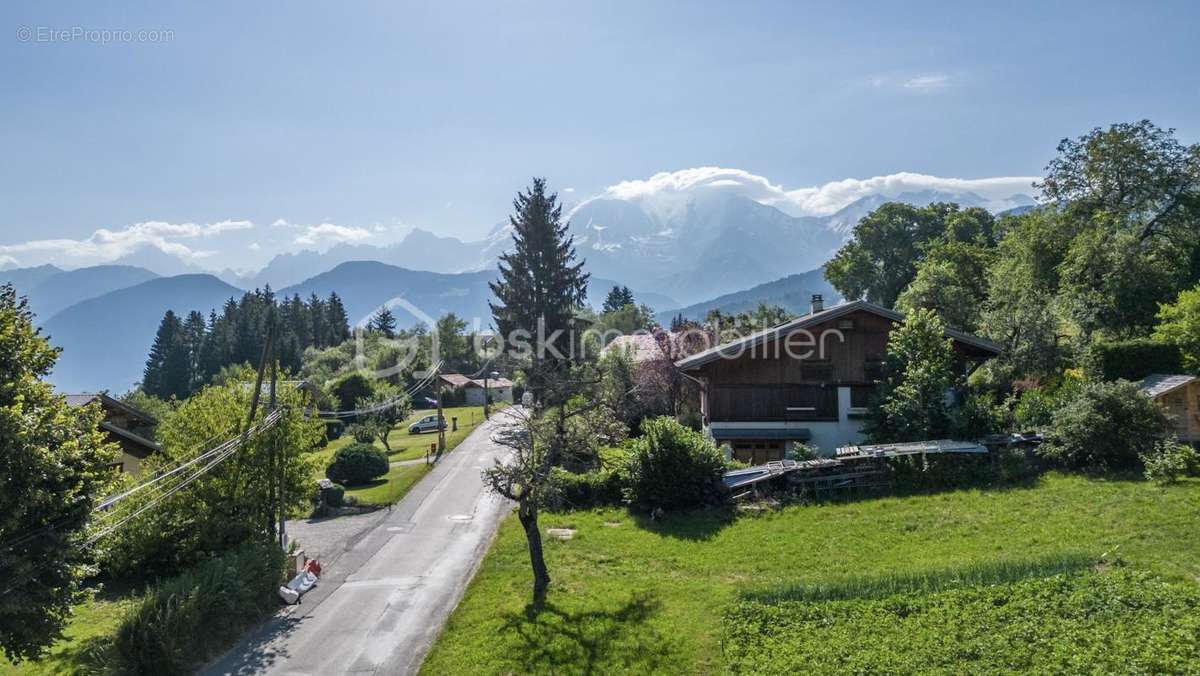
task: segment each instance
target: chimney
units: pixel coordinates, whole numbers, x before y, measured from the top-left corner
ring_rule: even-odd
[[[822,294],[813,294],[811,297],[811,309],[812,315],[823,311],[823,298]]]

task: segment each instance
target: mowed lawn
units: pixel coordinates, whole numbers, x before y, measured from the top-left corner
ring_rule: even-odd
[[[422,477],[432,468],[423,464],[416,464],[392,466],[387,475],[361,486],[347,487],[346,496],[354,498],[363,504],[390,504],[397,501]],[[392,463],[422,459],[430,449],[431,444],[437,444],[437,433],[408,434],[408,426],[422,417],[436,412],[432,410],[422,410],[416,412],[394,427],[389,439],[391,450],[387,455]],[[447,420],[446,441],[447,452],[451,451],[483,421],[482,406],[445,408],[443,414]],[[318,451],[317,479],[325,478],[325,470],[337,450],[354,442],[352,435],[345,434]],[[458,418],[458,428],[452,432],[449,427],[454,417]],[[387,452],[381,441],[376,440],[372,444],[380,450]]]
[[[788,590],[801,585],[853,584],[863,578],[929,574],[990,564],[1077,555],[1126,563],[1129,569],[1147,571],[1184,585],[1200,584],[1200,480],[1163,488],[1141,480],[1101,480],[1050,473],[1030,487],[995,490],[963,490],[934,494],[793,507],[753,516],[732,517],[723,509],[671,515],[656,523],[621,509],[543,515],[540,526],[577,529],[571,541],[546,538],[546,554],[553,583],[543,610],[529,608],[531,578],[524,536],[515,518],[507,519],[481,568],[422,669],[426,674],[587,673],[726,673],[730,667],[722,653],[722,618],[746,596]]]

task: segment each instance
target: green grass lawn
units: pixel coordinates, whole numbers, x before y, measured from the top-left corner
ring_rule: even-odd
[[[733,657],[722,652],[722,640],[732,633],[724,618],[746,598],[808,587],[860,586],[863,578],[905,577],[925,580],[933,572],[977,568],[990,562],[1070,557],[1117,560],[1193,589],[1200,579],[1200,480],[1164,488],[1138,480],[1099,480],[1050,473],[1031,487],[996,490],[963,490],[927,495],[790,507],[756,516],[733,517],[724,509],[672,515],[657,523],[620,509],[542,515],[541,526],[577,529],[572,540],[546,539],[546,555],[553,582],[545,605],[539,612],[529,607],[531,579],[524,537],[515,518],[507,519],[478,573],[422,669],[427,674],[583,673],[727,673]],[[924,595],[913,604],[936,602]]]
[[[383,505],[391,504],[399,501],[418,480],[423,477],[431,470],[433,466],[422,464],[393,466],[385,476],[363,485],[346,489],[345,496],[355,498],[360,504]]]
[[[90,651],[109,641],[124,614],[134,603],[137,597],[130,593],[99,593],[96,598],[76,606],[65,630],[64,637],[53,645],[45,657],[34,662],[27,661],[15,666],[0,657],[0,676],[63,675],[85,673],[91,663],[86,659]]]
[[[430,468],[422,464],[393,467],[386,476],[361,486],[347,487],[346,494],[365,504],[390,504],[399,500]],[[377,448],[388,453],[389,461],[394,462],[421,459],[437,440],[437,433],[409,435],[407,428],[411,423],[435,411],[421,410],[414,413],[395,427],[389,438],[390,453],[378,439],[372,444]],[[446,453],[452,450],[483,422],[482,406],[445,408],[443,413],[448,423],[457,416],[458,426],[456,430],[446,429]],[[355,442],[350,435],[344,434],[315,453],[318,459],[315,479],[325,478],[325,470],[337,450]]]

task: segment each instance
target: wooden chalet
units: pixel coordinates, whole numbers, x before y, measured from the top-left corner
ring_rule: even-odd
[[[152,416],[104,393],[66,394],[67,403],[72,406],[81,407],[97,401],[104,413],[104,418],[100,423],[100,428],[106,432],[109,442],[117,444],[120,448],[120,457],[115,459],[112,466],[120,471],[136,476],[140,476],[142,460],[161,449],[159,445],[148,438],[150,430],[158,423]]]
[[[890,332],[905,319],[901,313],[864,301],[855,301],[824,309],[821,296],[813,296],[813,312],[790,321],[710,349],[676,362],[677,367],[701,384],[701,411],[706,431],[732,458],[755,464],[781,459],[795,442],[813,445],[822,455],[832,456],[837,448],[863,442],[862,428],[868,405],[880,380]],[[953,340],[957,368],[962,372],[1002,351],[998,343],[950,328],[945,334]]]
[[[1142,393],[1151,398],[1165,408],[1172,418],[1176,435],[1179,441],[1194,445],[1200,444],[1200,379],[1195,376],[1182,374],[1152,374],[1137,383]]]

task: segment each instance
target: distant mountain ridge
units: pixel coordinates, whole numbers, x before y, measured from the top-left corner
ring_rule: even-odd
[[[920,206],[941,201],[996,211],[1029,209],[1036,201],[1021,193],[1002,200],[988,200],[971,192],[909,191],[895,196],[873,195],[862,197],[829,216],[791,216],[774,207],[731,192],[710,188],[690,193],[667,206],[605,196],[583,201],[567,214],[579,256],[587,261],[586,269],[599,279],[613,280],[687,303],[695,303],[819,266],[826,262],[849,236],[856,222],[886,201],[900,201]],[[340,244],[323,253],[308,251],[278,255],[256,275],[238,278],[225,276],[226,280],[248,288],[269,284],[275,288],[291,285],[346,262],[371,260],[409,269],[445,273],[464,273],[496,268],[496,259],[511,243],[511,226],[501,222],[482,240],[466,241],[414,229],[399,243],[387,246]]]
[[[144,364],[163,314],[169,309],[183,315],[195,309],[204,312],[221,307],[228,298],[241,296],[241,290],[207,274],[189,274],[154,279],[79,302],[63,310],[44,323],[43,332],[53,344],[63,349],[50,379],[63,392],[83,392],[107,389],[120,394],[140,381]]]
[[[686,319],[702,322],[710,311],[718,310],[725,314],[733,314],[754,310],[759,304],[778,305],[795,314],[803,314],[810,311],[812,294],[821,294],[827,306],[841,302],[841,297],[824,277],[824,268],[819,268],[804,273],[794,274],[744,290],[724,295],[685,307],[658,312],[655,319],[666,326],[674,318],[681,315]]]

